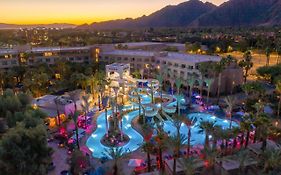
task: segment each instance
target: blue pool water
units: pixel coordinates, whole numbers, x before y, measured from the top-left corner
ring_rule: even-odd
[[[201,121],[212,121],[212,122],[216,121],[215,125],[220,126],[224,129],[228,128],[230,123],[229,122],[231,121],[218,118],[210,114],[204,113],[192,113],[187,115],[187,117],[192,118],[196,118],[195,123],[191,128],[191,145],[195,145],[204,144],[205,138],[205,133],[199,133],[200,128],[199,127]],[[172,135],[175,134],[176,134],[176,129],[173,124],[172,121],[165,121],[164,124],[164,131]],[[182,124],[181,128],[180,129],[180,133],[186,136],[187,138],[188,128],[185,124]],[[234,127],[238,127],[238,124],[234,122],[232,122],[232,126]]]
[[[101,113],[97,119],[97,124],[98,126],[94,133],[88,139],[86,144],[92,152],[93,157],[100,158],[107,156],[105,151],[110,148],[102,144],[100,140],[102,139],[106,132],[105,121],[105,113]],[[198,118],[191,130],[191,145],[203,144],[205,139],[205,133],[199,133],[199,127],[200,121],[216,121],[216,125],[220,125],[223,129],[229,127],[229,121],[218,118],[210,114],[204,113],[193,113],[188,115],[188,117],[193,118]],[[134,118],[138,116],[138,110],[135,111],[131,112],[124,116],[122,120],[123,124],[123,132],[128,135],[130,139],[128,143],[123,146],[122,147],[123,152],[131,152],[136,150],[140,147],[143,142],[143,136],[131,127],[131,123]],[[172,121],[164,121],[164,128],[165,132],[172,134],[176,134],[176,129],[173,125]],[[188,129],[186,125],[183,123],[180,129],[181,134],[187,135]],[[233,122],[232,127],[238,127],[237,123]],[[108,117],[111,113],[111,110],[108,111]],[[129,108],[131,107],[126,107]]]

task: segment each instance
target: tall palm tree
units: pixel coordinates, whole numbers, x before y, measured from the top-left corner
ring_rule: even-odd
[[[269,66],[270,60],[271,49],[268,47],[267,46],[265,50],[266,58],[266,66]]]
[[[214,79],[208,78],[206,79],[205,80],[205,81],[207,85],[208,89],[206,90],[208,90],[207,97],[207,103],[209,103],[210,92],[212,85],[212,84],[214,81]]]
[[[81,106],[84,113],[85,121],[85,127],[87,127],[87,116],[89,112],[91,104],[90,99],[90,95],[84,95],[86,96],[82,96],[82,101]]]
[[[212,132],[214,128],[216,121],[215,122],[205,121],[201,121],[199,125],[199,133],[203,133],[204,131],[205,135],[205,142],[204,146],[207,150],[209,147],[209,136]]]
[[[163,82],[164,78],[163,75],[159,74],[156,76],[157,81],[158,79],[160,91],[160,95],[161,103],[160,101],[161,107],[161,112],[162,110],[162,106],[163,92]]]
[[[107,112],[107,107],[109,99],[109,97],[108,96],[104,96],[102,99],[102,105],[104,109],[105,107],[105,118],[106,132],[106,136],[108,136],[108,121],[107,114],[108,110]]]
[[[244,142],[243,144],[244,140],[244,133],[246,132],[245,148],[247,148],[249,141],[250,133],[252,126],[251,128],[253,121],[252,123],[252,119],[253,115],[251,114],[250,114],[251,116],[244,117],[244,119],[241,123],[240,121],[240,126],[242,133],[242,139],[240,145],[242,149]]]
[[[124,157],[123,155],[123,151],[122,147],[112,147],[108,150],[106,150],[106,154],[111,158],[113,159],[113,175],[122,175],[122,173],[120,173],[120,170],[118,166],[118,162]]]
[[[189,117],[185,118],[183,122],[184,122],[188,129],[187,138],[187,153],[188,157],[190,155],[191,141],[191,130],[192,126],[196,123],[196,118],[187,118]]]
[[[196,81],[194,76],[191,76],[190,80],[189,78],[188,81],[187,80],[189,87],[189,94],[190,102],[191,104],[192,98],[192,93],[195,82]]]
[[[217,144],[218,140],[222,139],[224,131],[221,127],[216,125],[215,127],[214,125],[214,130],[213,128],[211,135],[212,133],[212,140],[213,138],[212,143],[212,148],[213,150],[217,150]]]
[[[180,89],[182,84],[182,80],[179,78],[178,77],[175,81],[175,83],[177,90],[177,94],[180,94]]]
[[[180,135],[180,129],[182,124],[185,119],[186,118],[180,115],[175,114],[174,116],[173,114],[173,122],[172,120],[173,125],[176,129],[177,133],[177,135]]]
[[[281,81],[279,81],[278,83],[277,81],[276,88],[277,89],[275,89],[277,93],[278,95],[279,93],[279,99],[277,113],[277,118],[281,117],[280,116],[281,101]]]
[[[165,143],[167,139],[167,136],[164,130],[163,131],[163,126],[161,124],[157,124],[157,136],[156,134],[155,139],[157,143],[156,148],[157,146],[159,160],[160,170],[161,173],[165,172],[164,171],[163,154],[162,156],[163,152],[163,151],[166,147],[167,146],[163,143]]]
[[[221,87],[222,75],[223,70],[225,69],[224,64],[220,63],[222,62],[217,62],[219,63],[214,64],[213,69],[215,73],[218,77],[217,86],[217,103],[219,103]]]
[[[177,135],[173,136],[169,136],[167,142],[166,141],[167,147],[172,148],[174,156],[173,154],[173,175],[176,175],[177,174],[176,170],[177,164],[177,159],[179,158],[179,154],[180,150],[183,146],[183,144],[186,140],[186,137],[183,135]]]
[[[77,121],[78,123],[78,118],[80,114],[78,111],[73,111],[75,112],[71,113],[71,116],[73,120],[75,125],[75,128],[76,142],[78,150],[80,149],[79,141],[78,128]]]
[[[279,150],[265,150],[267,151],[263,152],[260,161],[261,159],[261,164],[265,166],[263,166],[263,170],[265,173],[272,174],[278,174],[280,172],[281,160],[281,151]]]
[[[153,133],[151,132],[153,132],[151,126],[147,124],[144,124],[143,127],[144,141],[145,141],[142,145],[143,150],[146,152],[147,156],[148,172],[152,171],[151,170],[151,155],[153,151],[154,146],[152,142],[151,141],[151,137]]]
[[[76,112],[77,110],[77,102],[80,98],[81,94],[81,90],[73,90],[75,91],[68,92],[68,94],[73,103],[74,103],[74,108]]]
[[[183,167],[183,172],[184,170],[185,175],[191,175],[200,174],[200,171],[198,171],[196,166],[195,165],[200,163],[201,160],[193,157],[189,157],[187,158],[182,158],[179,160],[179,164]]]
[[[151,101],[153,105],[154,103],[154,90],[153,83],[151,80],[149,88],[150,88]]]
[[[59,97],[56,97],[54,100],[54,102],[56,106],[57,115],[58,121],[58,125],[61,126],[61,121],[59,107],[59,102],[60,104],[59,99]]]
[[[225,101],[228,107],[227,108],[227,112],[228,116],[230,119],[230,123],[229,127],[231,130],[232,126],[232,111],[234,106],[236,102],[236,98],[233,96],[227,96],[225,99]]]
[[[210,63],[212,62],[203,62],[199,64],[199,71],[201,74],[201,81],[199,81],[200,83],[200,94],[202,97],[203,91],[203,87],[206,75],[210,69]]]
[[[246,83],[248,75],[249,70],[253,67],[253,65],[252,56],[250,51],[246,51],[243,56],[243,60],[242,60],[238,63],[240,67],[244,69],[244,83]]]

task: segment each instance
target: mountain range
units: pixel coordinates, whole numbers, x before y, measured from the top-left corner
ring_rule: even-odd
[[[35,27],[58,28],[73,28],[75,27],[79,29],[119,29],[157,27],[225,27],[258,26],[262,26],[281,25],[281,0],[230,0],[218,6],[208,2],[204,3],[199,0],[190,0],[176,5],[169,5],[147,16],[144,16],[133,19],[133,18],[120,19],[101,22],[95,22],[91,24],[85,24],[77,26],[70,24],[58,24],[36,25],[22,25],[6,24],[0,23],[0,29],[8,29],[31,28]]]
[[[104,22],[93,23],[89,25],[86,24],[76,27],[82,29],[113,29],[132,28],[155,27],[220,27],[233,26],[231,27],[240,26],[258,26],[281,25],[281,0],[230,0],[218,6],[208,2],[204,3],[198,0],[190,0],[174,6],[167,6],[158,11],[155,12],[148,16],[144,16],[134,19],[130,18],[106,21]]]

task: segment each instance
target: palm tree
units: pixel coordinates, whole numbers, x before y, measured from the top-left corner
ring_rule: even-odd
[[[217,92],[217,103],[219,103],[221,87],[222,73],[225,68],[224,69],[224,64],[220,63],[222,62],[217,62],[219,63],[214,64],[213,68],[214,72],[218,75]]]
[[[120,175],[122,174],[118,171],[120,171],[118,167],[118,162],[121,161],[119,160],[123,158],[123,151],[122,147],[112,147],[108,150],[106,150],[106,154],[111,158],[112,158],[114,163],[113,164],[113,175]]]
[[[184,170],[185,175],[191,175],[200,174],[200,172],[198,171],[196,166],[195,166],[197,163],[198,165],[201,160],[193,157],[189,157],[187,158],[182,158],[179,160],[179,164],[183,167],[183,172]]]
[[[281,101],[281,81],[279,81],[278,83],[277,81],[276,88],[277,89],[275,89],[277,93],[278,95],[279,93],[279,99],[277,113],[277,118],[281,117],[280,116]]]
[[[195,80],[194,76],[191,76],[190,80],[189,78],[188,81],[189,89],[189,93],[190,103],[192,100],[192,93],[194,85],[196,80]]]
[[[151,86],[149,86],[151,94],[150,93],[151,97],[151,101],[153,105],[154,103],[154,90],[153,83],[151,80],[150,85]]]
[[[196,123],[196,118],[191,118],[191,119],[187,117],[187,118],[184,119],[184,122],[188,129],[187,138],[187,153],[188,157],[190,155],[191,141],[191,130],[192,126]]]
[[[75,111],[77,111],[77,102],[80,98],[81,92],[81,90],[73,90],[75,91],[68,92],[68,94],[70,98],[74,104]]]
[[[108,136],[108,125],[107,112],[107,108],[109,97],[108,96],[104,96],[102,99],[102,105],[104,109],[105,107],[105,118],[106,132],[106,136]]]
[[[165,131],[163,130],[163,126],[160,125],[162,124],[157,124],[157,136],[156,134],[155,139],[157,143],[156,148],[157,146],[158,152],[159,162],[160,168],[160,172],[164,172],[163,155],[162,156],[163,151],[166,147],[166,145],[164,144],[166,141],[167,136],[166,135]]]
[[[250,51],[246,51],[243,56],[243,61],[242,59],[239,63],[239,66],[244,69],[244,83],[246,83],[248,75],[249,70],[253,67],[252,56]]]
[[[208,104],[209,102],[210,92],[212,84],[214,81],[214,79],[206,78],[208,79],[205,79],[206,84],[208,88],[207,101]]]
[[[281,160],[281,151],[279,150],[266,150],[266,151],[262,153],[262,156],[260,160],[261,160],[261,164],[264,165],[263,170],[266,173],[271,174],[278,174],[280,172]],[[271,173],[270,172],[271,169]]]
[[[79,112],[75,110],[74,113],[71,114],[71,116],[73,120],[75,125],[75,128],[76,142],[78,150],[80,149],[79,140],[78,132],[78,128],[77,121],[78,123],[78,118],[80,114]]]
[[[173,122],[172,120],[173,125],[176,129],[177,133],[177,135],[180,135],[180,129],[182,124],[185,119],[186,118],[180,115],[175,114],[174,116],[173,114]]]
[[[180,110],[181,112],[180,108],[180,104],[181,100],[185,97],[181,94],[177,94],[176,97],[177,102],[176,100],[177,104],[177,112],[179,116],[180,114]]]
[[[54,100],[54,102],[56,106],[58,121],[58,125],[61,126],[61,121],[59,107],[59,102],[60,104],[59,99],[59,97],[56,97]]]
[[[151,170],[151,160],[150,156],[153,151],[154,146],[152,142],[151,143],[152,130],[151,126],[147,124],[144,124],[143,127],[144,141],[145,141],[142,146],[143,150],[147,153],[147,157],[148,171],[149,173]]]
[[[215,127],[214,125],[214,130],[213,128],[211,135],[212,133],[212,140],[213,138],[212,144],[212,148],[213,150],[217,150],[217,144],[218,140],[222,139],[224,131],[221,127],[216,125]]]
[[[246,131],[246,135],[245,148],[247,148],[249,141],[250,133],[252,126],[251,128],[252,124],[252,120],[253,116],[251,113],[250,116],[244,117],[244,120],[240,123],[240,127],[242,132],[242,137],[241,144],[240,142],[241,148],[242,148],[244,140],[244,134]]]
[[[175,83],[177,90],[177,94],[180,94],[180,89],[182,84],[182,80],[179,78],[178,77],[175,81]]]
[[[204,146],[206,149],[209,148],[209,136],[212,132],[214,128],[216,121],[215,122],[205,121],[201,121],[199,125],[199,133],[203,133],[204,131],[205,135],[205,142]]]
[[[183,144],[186,140],[186,137],[183,135],[177,135],[173,136],[169,136],[167,141],[166,144],[167,142],[167,147],[168,147],[172,148],[174,156],[173,154],[173,175],[176,175],[177,159],[179,158],[179,154],[180,150],[183,146]]]
[[[87,127],[87,116],[89,112],[91,103],[90,102],[90,95],[84,95],[86,96],[82,96],[82,101],[81,105],[83,112],[84,110],[85,122],[85,127]]]
[[[205,79],[206,74],[207,74],[210,69],[210,63],[212,62],[203,62],[199,64],[199,72],[201,73],[200,90],[200,95],[202,96],[203,91],[203,87],[204,83],[203,83]]]
[[[269,66],[270,60],[271,49],[268,47],[267,46],[265,50],[266,58],[266,66]]]
[[[162,106],[163,92],[163,83],[164,77],[160,74],[159,73],[156,77],[157,81],[158,79],[160,91],[160,95],[161,103],[160,101],[161,107],[161,112],[162,110]]]
[[[230,119],[230,123],[229,127],[231,130],[232,126],[232,111],[234,106],[236,102],[236,98],[233,96],[227,96],[225,99],[225,101],[228,107],[227,108],[227,113]]]
[[[202,150],[202,154],[204,155],[204,158],[206,162],[206,167],[207,167],[206,171],[209,172],[204,174],[214,174],[213,172],[214,170],[215,160],[218,155],[217,151],[213,149],[210,149],[206,148]]]

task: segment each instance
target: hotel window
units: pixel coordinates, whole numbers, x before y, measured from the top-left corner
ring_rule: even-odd
[[[44,52],[44,56],[46,57],[51,56],[54,54],[51,52]]]
[[[167,63],[169,64],[167,65],[172,66],[172,63],[170,62]]]
[[[158,60],[155,62],[158,64],[160,64],[160,61]]]
[[[178,67],[179,66],[176,62],[174,65],[174,67]]]
[[[151,61],[152,62],[154,63],[155,61],[154,57]]]
[[[149,59],[147,58],[146,57],[145,62],[149,62]]]
[[[71,61],[73,61],[75,59],[72,57],[68,59]]]
[[[166,61],[163,61],[163,64],[167,64]]]
[[[199,66],[197,64],[195,68],[198,70],[199,68]]]
[[[193,69],[193,66],[190,66],[187,68],[192,69]]]
[[[128,61],[128,58],[126,57],[125,56],[124,61]]]
[[[47,57],[46,62],[50,62],[50,58],[48,58]]]
[[[105,56],[105,59],[108,59],[108,56]]]
[[[186,66],[187,65],[183,64],[182,63],[181,68],[186,68]]]
[[[121,57],[117,57],[119,58],[116,60],[121,61]]]
[[[16,63],[17,65],[17,61],[13,60],[12,59],[11,64],[15,65]]]
[[[2,65],[8,65],[8,62],[6,61],[2,61]]]

